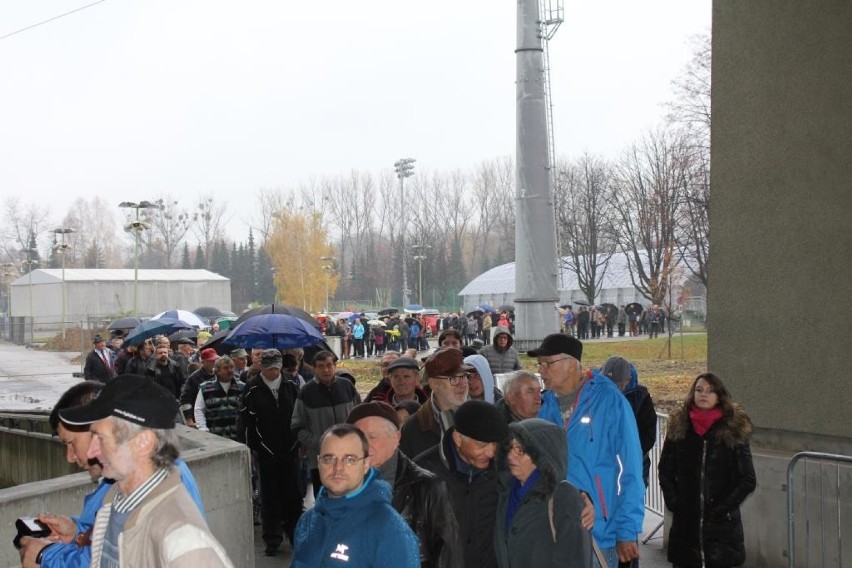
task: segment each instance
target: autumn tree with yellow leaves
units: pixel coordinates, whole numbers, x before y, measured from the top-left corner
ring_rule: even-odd
[[[328,233],[323,224],[321,214],[314,212],[305,213],[291,210],[279,210],[274,215],[270,234],[264,246],[266,252],[272,261],[276,291],[276,302],[300,307],[312,313],[320,311],[326,299],[326,294],[333,296],[339,283],[339,272],[323,268],[334,264],[327,259],[334,256],[334,248],[330,242]]]

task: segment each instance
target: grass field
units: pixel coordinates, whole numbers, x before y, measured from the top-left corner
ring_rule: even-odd
[[[629,360],[636,366],[641,383],[648,387],[658,409],[663,412],[668,412],[682,401],[695,376],[706,370],[707,352],[706,334],[687,334],[682,339],[676,334],[672,339],[670,360],[666,337],[616,342],[585,342],[583,359],[584,367],[599,367],[609,357],[619,355]],[[378,359],[356,360],[351,359],[338,362],[338,368],[346,369],[356,377],[358,389],[364,396],[380,379]],[[534,360],[522,355],[522,364],[525,369],[535,371]]]

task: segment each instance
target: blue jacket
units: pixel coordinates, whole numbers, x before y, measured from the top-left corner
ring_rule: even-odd
[[[78,546],[74,541],[70,543],[56,543],[45,550],[40,564],[45,568],[56,568],[89,567],[91,560],[91,546]],[[76,523],[78,535],[83,534],[92,529],[98,511],[103,503],[106,494],[112,486],[113,482],[102,478],[96,490],[85,497],[83,508],[79,516],[71,519]],[[190,496],[196,504],[204,518],[205,512],[198,488],[194,478],[183,460],[179,458],[174,465],[181,471],[181,479]]]
[[[642,474],[642,455],[635,418],[628,402],[613,382],[594,371],[592,377],[581,386],[567,427],[568,463],[567,480],[590,496],[595,506],[595,520],[593,535],[601,548],[613,548],[618,541],[635,541],[642,530],[644,515],[644,499],[645,487]],[[551,391],[544,391],[539,417],[565,427],[556,395]]]
[[[331,498],[323,487],[318,494],[315,506],[300,517],[295,531],[293,559],[290,568],[357,567],[420,568],[420,556],[418,540],[410,528],[391,505],[391,487],[380,479],[376,469],[371,469],[360,489],[344,497]]]

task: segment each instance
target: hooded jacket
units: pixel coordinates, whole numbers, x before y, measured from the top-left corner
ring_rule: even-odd
[[[493,330],[493,334],[494,341],[480,349],[479,354],[485,357],[493,374],[506,373],[516,370],[520,370],[521,366],[518,352],[512,347],[513,343],[513,338],[507,327],[497,326]],[[506,348],[502,350],[496,346],[497,335],[504,334],[508,336],[508,342]]]
[[[590,533],[581,526],[581,518],[584,502],[578,490],[572,485],[564,481],[567,469],[567,453],[564,430],[551,423],[537,418],[533,418],[510,424],[509,429],[542,473],[513,516],[511,523],[507,527],[507,511],[511,486],[514,479],[509,473],[501,473],[494,541],[498,567],[574,567],[579,568],[591,566],[592,554]],[[557,530],[554,538],[548,506],[552,498],[552,526]]]
[[[481,378],[483,383],[483,393],[485,401],[493,404],[502,397],[501,393],[496,389],[494,380],[489,363],[483,355],[470,355],[464,358],[464,362],[475,367],[477,372]]]
[[[595,506],[594,536],[602,549],[613,548],[618,541],[633,542],[642,531],[644,516],[644,500],[645,488],[642,476],[642,456],[635,418],[628,402],[616,385],[604,376],[593,370],[591,378],[580,387],[570,419],[565,425],[556,395],[552,390],[543,392],[539,417],[567,429],[568,465],[568,481],[589,495]]]
[[[420,568],[420,556],[417,538],[402,518],[391,506],[390,486],[380,479],[377,471],[371,468],[360,488],[346,496],[335,498],[329,496],[325,488],[320,489],[315,506],[300,516],[295,533],[294,551],[291,568],[315,568],[344,566],[357,567]]]
[[[724,416],[709,429],[702,438],[696,433],[686,412],[682,409],[671,416],[659,464],[659,480],[667,508],[674,514],[669,537],[668,559],[675,564],[685,566],[730,567],[745,563],[744,535],[739,506],[756,487],[756,478],[751,455],[749,441],[752,429],[751,421],[742,409],[735,405],[731,416]]]

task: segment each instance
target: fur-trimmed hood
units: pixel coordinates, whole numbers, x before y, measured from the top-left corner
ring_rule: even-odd
[[[711,428],[710,433],[715,436],[722,443],[729,448],[748,443],[752,432],[752,424],[750,418],[738,404],[733,404],[733,416],[724,416]],[[674,440],[681,440],[685,438],[691,427],[688,413],[681,408],[671,415],[668,423],[667,438]]]

